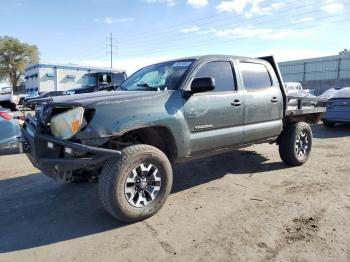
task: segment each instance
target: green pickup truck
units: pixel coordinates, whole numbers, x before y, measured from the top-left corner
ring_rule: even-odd
[[[36,108],[35,115],[28,115],[22,130],[22,146],[30,161],[45,174],[56,179],[63,179],[68,182],[83,180],[97,180],[100,200],[106,210],[117,219],[128,222],[142,220],[155,214],[164,204],[171,190],[173,178],[172,165],[177,163],[224,152],[257,143],[278,143],[281,158],[287,165],[298,166],[306,162],[310,154],[312,143],[312,133],[308,123],[317,123],[326,109],[322,108],[305,108],[299,107],[292,110],[287,107],[287,97],[281,75],[273,57],[266,57],[257,59],[232,56],[202,56],[174,60],[151,65],[139,70],[120,85],[117,91],[75,95],[51,98]]]

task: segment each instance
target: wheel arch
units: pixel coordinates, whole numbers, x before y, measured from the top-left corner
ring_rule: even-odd
[[[178,154],[175,139],[172,133],[167,127],[161,126],[151,126],[147,127],[140,127],[124,132],[121,137],[126,140],[136,137],[138,142],[150,145],[155,147],[161,150],[167,156],[171,163],[175,162]]]

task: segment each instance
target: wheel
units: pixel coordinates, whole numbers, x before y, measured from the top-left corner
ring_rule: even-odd
[[[307,123],[303,122],[297,123],[292,123],[288,125],[282,133],[279,139],[279,153],[282,161],[289,165],[294,166],[299,166],[304,164],[308,159],[311,151],[313,134],[310,127]]]
[[[328,128],[334,127],[335,126],[335,122],[333,122],[323,119],[325,120],[321,120],[323,121],[323,125]]]
[[[98,189],[101,202],[105,209],[112,215],[119,220],[125,222],[133,222],[143,220],[153,215],[159,211],[165,202],[170,193],[173,179],[171,164],[165,154],[158,149],[152,146],[140,144],[128,147],[122,150],[121,160],[113,159],[108,160],[103,167],[99,178]]]

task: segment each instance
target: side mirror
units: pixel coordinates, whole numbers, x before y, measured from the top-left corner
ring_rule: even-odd
[[[111,77],[108,75],[104,74],[99,76],[99,80],[100,84],[106,85],[107,83],[111,82]]]
[[[213,91],[215,88],[215,79],[210,77],[205,77],[203,78],[197,78],[192,81],[191,86],[191,91],[197,93],[202,92]]]

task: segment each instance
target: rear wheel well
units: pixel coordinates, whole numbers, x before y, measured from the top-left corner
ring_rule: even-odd
[[[171,163],[173,163],[177,156],[177,150],[176,146],[175,141],[171,133],[167,128],[159,126],[151,127],[142,128],[130,131],[126,133],[121,137],[121,141],[130,142],[131,144],[135,144],[140,143],[150,145],[155,147],[161,150],[168,158]]]

